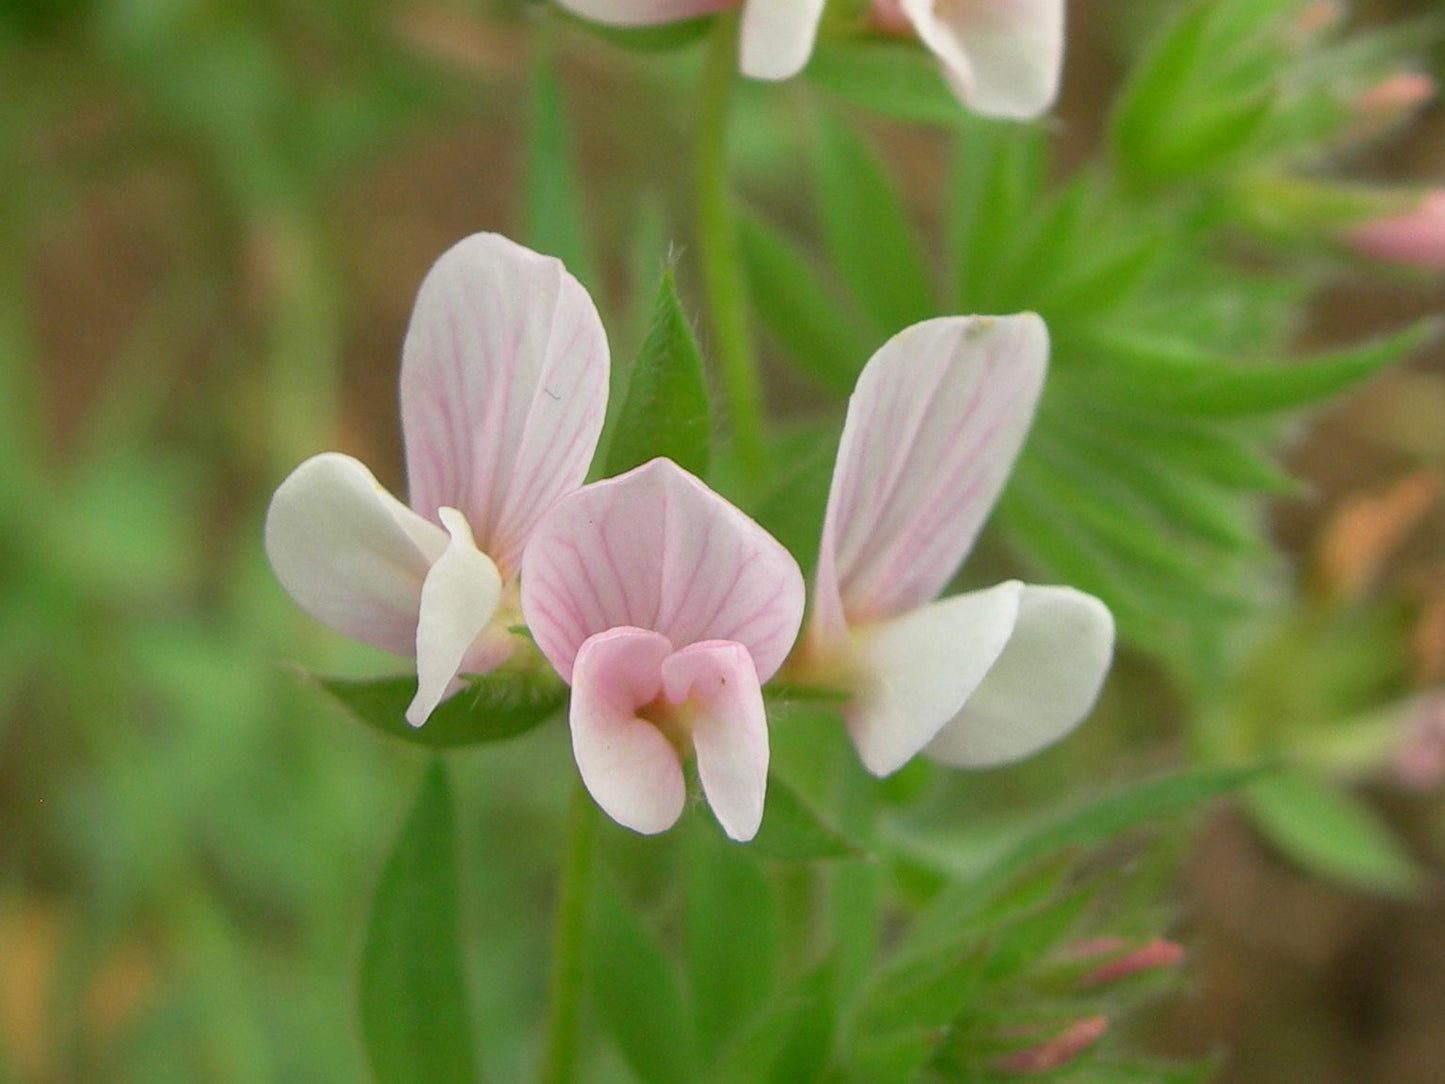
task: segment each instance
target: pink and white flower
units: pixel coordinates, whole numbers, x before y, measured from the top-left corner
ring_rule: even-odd
[[[722,827],[740,842],[753,838],[761,822],[770,755],[761,685],[774,674],[793,646],[803,617],[804,587],[800,569],[788,551],[752,520],[674,463],[658,458],[623,475],[585,487],[560,501],[539,523],[524,559],[521,600],[525,618],[539,648],[571,687],[570,723],[574,752],[583,781],[600,807],[621,824],[641,833],[659,833],[675,823],[686,803],[684,759],[695,754],[700,784]]]
[[[587,19],[608,25],[637,26],[671,23],[710,15],[741,5],[740,48],[740,70],[749,77],[764,80],[783,80],[797,74],[806,64],[811,54],[826,0],[559,0],[563,7]]]
[[[1026,585],[1015,581],[934,601],[967,555],[1002,488],[1033,419],[1049,354],[1047,330],[1037,315],[954,317],[926,321],[894,335],[869,361],[851,397],[828,499],[811,618],[800,668],[807,675],[851,690],[844,718],[865,767],[880,776],[894,772],[920,751],[951,766],[989,766],[1026,757],[1069,733],[1092,707],[1112,658],[1113,618],[1101,601],[1068,587]]]
[[[609,351],[601,322],[587,293],[561,264],[494,234],[477,234],[461,241],[438,260],[421,286],[403,349],[400,394],[410,507],[389,494],[362,463],[349,456],[328,452],[303,462],[278,488],[268,512],[264,541],[275,574],[296,602],[312,616],[347,636],[417,661],[418,690],[406,718],[418,727],[456,686],[458,674],[494,670],[523,642],[506,631],[516,620],[516,582],[524,547],[544,512],[583,481],[598,441],[608,394]]]
[[[938,58],[945,80],[961,102],[980,115],[1008,119],[1030,119],[1048,111],[1058,95],[1064,51],[1065,0],[874,0],[872,14],[875,27],[888,33],[912,33]]]

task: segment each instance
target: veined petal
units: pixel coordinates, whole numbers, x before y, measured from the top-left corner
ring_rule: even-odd
[[[743,74],[756,79],[779,80],[790,78],[805,67],[811,55],[824,6],[824,0],[745,0],[740,29],[740,68]]]
[[[278,488],[270,503],[265,526],[265,548],[278,580],[302,609],[334,630],[397,655],[410,656],[414,651],[423,582],[434,559],[446,549],[446,535],[440,528],[417,515],[386,491],[364,465],[349,456],[329,452],[304,461]]]
[[[517,571],[523,547],[538,518],[562,495],[582,483],[600,435],[608,394],[608,346],[592,299],[560,263],[494,234],[476,234],[461,241],[439,259],[422,284],[404,346],[401,379],[401,408],[412,508],[430,519],[445,505],[465,514],[480,548],[492,557],[506,581]]]
[[[686,791],[679,752],[654,724],[638,716],[638,710],[657,699],[662,687],[662,666],[673,646],[659,633],[637,628],[613,628],[591,637],[577,651],[572,680],[570,719],[574,753],[582,779],[598,805],[617,822],[640,833],[655,834],[673,825],[684,807]]]
[[[576,652],[590,636],[621,625],[652,629],[680,646],[706,640],[732,640],[750,652],[760,681],[776,672],[796,638],[803,610],[803,582],[796,562],[786,549],[751,519],[670,460],[655,459],[626,474],[590,485],[562,499],[541,521],[527,549],[522,578],[522,608],[534,640],[565,680],[571,681]]]
[[[893,773],[931,742],[975,692],[1009,641],[1018,613],[1022,585],[1011,580],[990,589],[953,596],[912,610],[903,616],[857,632],[855,641],[855,696],[843,711],[850,735],[865,767],[878,777]]]
[[[924,44],[939,58],[946,78],[956,95],[972,110],[985,116],[1009,119],[1032,119],[1049,109],[1057,97],[1063,60],[1065,0],[901,0],[901,7]]]
[[[670,704],[689,704],[694,747],[701,786],[720,824],[731,838],[745,843],[756,835],[763,815],[769,757],[766,715],[759,681],[750,653],[742,644],[726,641],[708,641],[689,645],[666,659],[662,665],[663,693]]]
[[[419,689],[405,715],[411,726],[421,726],[445,695],[472,647],[495,613],[501,592],[501,580],[495,563],[477,549],[467,522],[459,511],[445,506],[438,513],[450,536],[450,543],[428,572],[421,590],[419,617],[415,637]]]
[[[736,5],[740,0],[558,0],[560,5],[573,13],[595,22],[621,26],[634,26],[660,24],[681,21],[711,14]]]
[[[1024,314],[1006,317],[953,317],[925,321],[896,334],[870,359],[851,397],[831,485],[820,552],[815,597],[815,630],[827,641],[840,641],[843,624],[881,620],[901,614],[934,598],[956,571],[993,506],[1022,445],[1038,401],[1047,360],[1048,332],[1038,315]]]
[[[1025,586],[1021,596],[1017,623],[1002,654],[969,700],[924,751],[943,763],[964,767],[985,767],[1022,759],[1056,742],[1072,731],[1093,708],[1112,659],[1115,626],[1109,609],[1097,598],[1067,587]]]

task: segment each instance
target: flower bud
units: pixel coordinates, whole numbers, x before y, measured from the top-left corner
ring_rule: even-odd
[[[1365,221],[1346,229],[1342,235],[1345,242],[1361,254],[1379,260],[1431,271],[1445,271],[1445,189],[1435,189],[1424,194],[1412,208]]]
[[[1097,1015],[1074,1020],[1049,1039],[1011,1054],[995,1063],[997,1071],[1011,1075],[1029,1075],[1050,1072],[1067,1064],[1097,1042],[1108,1028],[1108,1017]]]

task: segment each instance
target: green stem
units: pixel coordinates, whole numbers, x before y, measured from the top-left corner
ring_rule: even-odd
[[[544,1057],[540,1077],[541,1084],[570,1084],[576,1077],[579,1026],[586,969],[588,906],[591,888],[596,820],[596,811],[591,798],[579,781],[574,792],[569,813],[567,849],[553,928],[553,953],[550,975],[550,992]]]
[[[737,77],[737,13],[718,15],[710,40],[702,77],[696,152],[696,206],[702,280],[737,453],[746,478],[754,485],[760,481],[764,466],[762,410],[756,359],[752,351],[746,294],[739,254],[735,213],[728,184],[728,142],[730,114]]]

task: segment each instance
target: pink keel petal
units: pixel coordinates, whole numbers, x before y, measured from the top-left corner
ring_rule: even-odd
[[[590,485],[562,499],[540,523],[527,550],[522,581],[522,608],[536,642],[564,679],[571,680],[576,653],[587,638],[618,626],[652,629],[680,646],[707,640],[732,640],[750,652],[760,680],[767,680],[781,664],[795,640],[803,609],[803,580],[793,557],[757,524],[670,460],[656,459],[622,476]]]
[[[442,506],[458,508],[470,523],[479,547],[491,556],[506,581],[516,572],[525,543],[538,518],[562,495],[581,484],[596,446],[606,408],[608,385],[608,348],[601,322],[587,293],[561,264],[494,234],[477,234],[458,243],[438,260],[422,284],[404,346],[401,380],[401,405],[412,508],[431,519]]]
[[[1028,119],[1040,115],[1052,105],[1057,96],[1063,62],[1065,0],[899,0],[921,41],[938,56],[951,89],[969,108],[985,116],[1009,119]]]
[[[817,576],[815,632],[831,643],[841,640],[843,624],[879,620],[907,612],[935,597],[956,571],[993,506],[1022,445],[1039,399],[1048,353],[1047,329],[1035,314],[1006,317],[951,317],[918,323],[894,336],[870,359],[851,397],[829,495]]]
[[[688,704],[700,780],[710,805],[727,834],[741,843],[754,838],[762,821],[769,756],[766,716],[760,685],[750,654],[742,645],[724,640],[695,643],[670,656],[662,665],[663,688],[669,704]]]
[[[653,25],[686,20],[714,13],[736,5],[740,0],[558,0],[561,6],[574,13],[595,22],[623,26]]]
[[[430,569],[422,588],[416,635],[418,690],[405,715],[411,726],[421,726],[445,695],[478,637],[491,620],[500,598],[501,583],[497,568],[487,555],[477,550],[469,526],[458,510],[443,507],[438,513],[451,536],[451,543]]]
[[[811,54],[824,6],[824,0],[745,0],[740,32],[740,67],[743,74],[756,79],[781,80],[794,76],[805,67]]]
[[[1016,761],[1049,746],[1071,732],[1093,707],[1112,659],[1115,630],[1111,613],[1097,598],[1066,587],[1025,586],[1021,595],[1017,622],[1006,647],[975,693],[925,750],[928,756],[953,766],[984,767]]]
[[[386,493],[367,468],[351,457],[329,452],[304,461],[279,487],[268,510],[264,545],[278,580],[303,610],[326,625],[350,637],[405,657],[413,654],[423,581],[433,560],[446,549],[446,534]]]
[[[890,621],[860,631],[856,638],[857,693],[844,712],[848,729],[865,767],[878,777],[893,773],[927,745],[971,697],[1004,649],[1016,623],[1022,584],[1011,581],[986,590],[959,595],[926,605]]]
[[[666,638],[653,631],[625,627],[610,629],[588,639],[579,649],[572,674],[571,727],[574,753],[583,781],[599,806],[617,822],[642,834],[655,834],[669,828],[680,815],[685,803],[685,785],[679,752],[653,723],[639,717],[637,711],[655,700],[661,691],[663,662],[673,649]]]

